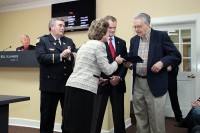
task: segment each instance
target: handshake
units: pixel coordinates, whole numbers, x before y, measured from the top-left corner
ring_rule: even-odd
[[[122,64],[123,62],[123,66],[126,68],[130,68],[128,69],[132,70],[132,67],[133,63],[131,62],[127,62],[123,57],[122,59],[120,55],[116,57],[115,60],[118,64]]]
[[[122,64],[125,60],[126,59],[122,58],[120,55],[116,57],[115,60],[118,64]]]
[[[119,64],[123,63],[124,67],[132,69],[133,64],[139,63],[143,63],[143,59],[139,56],[135,55],[137,56],[126,56],[123,58],[120,57],[120,55],[116,57],[115,62],[116,60],[118,64]]]

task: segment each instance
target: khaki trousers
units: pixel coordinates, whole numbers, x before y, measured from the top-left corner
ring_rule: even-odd
[[[135,82],[133,96],[133,104],[135,116],[137,121],[136,128],[136,133],[165,133],[165,106],[166,94],[162,96],[158,97],[154,97],[151,92],[148,85],[147,80],[148,79],[144,78],[136,77]]]

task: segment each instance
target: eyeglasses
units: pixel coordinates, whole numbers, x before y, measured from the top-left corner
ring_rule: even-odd
[[[132,29],[136,30],[137,29],[142,29],[143,25],[138,25],[136,26],[132,26]]]

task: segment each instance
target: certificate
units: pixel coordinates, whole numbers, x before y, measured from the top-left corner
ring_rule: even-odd
[[[142,63],[143,61],[143,59],[139,56],[126,56],[125,58],[124,56],[125,62],[139,63]]]

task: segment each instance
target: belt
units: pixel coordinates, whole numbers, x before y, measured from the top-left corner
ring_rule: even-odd
[[[99,78],[101,77],[97,75],[93,75],[94,77]]]
[[[143,76],[136,74],[136,76],[144,79],[148,77],[147,76]]]

